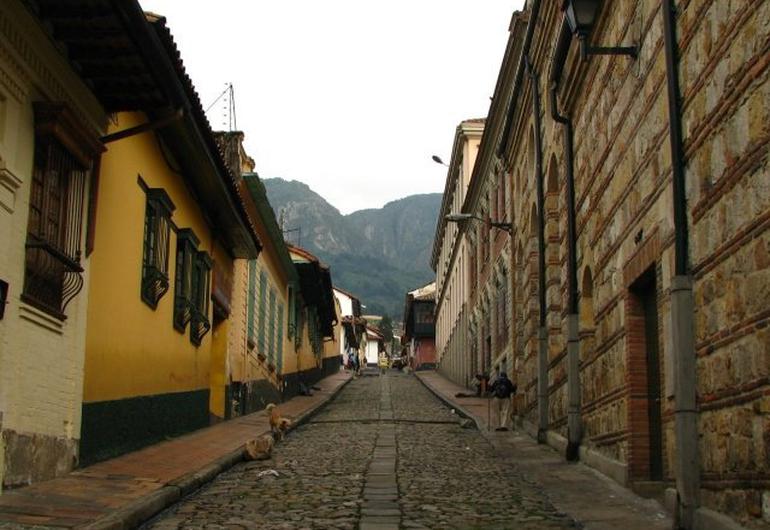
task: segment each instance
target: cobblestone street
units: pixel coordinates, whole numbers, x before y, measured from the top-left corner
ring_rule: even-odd
[[[510,462],[499,457],[492,446],[475,428],[462,428],[460,419],[411,376],[393,372],[383,377],[362,377],[351,382],[322,412],[294,431],[277,445],[271,460],[239,464],[146,525],[155,529],[184,528],[337,528],[341,529],[430,528],[579,528],[567,515],[557,512],[540,489]]]

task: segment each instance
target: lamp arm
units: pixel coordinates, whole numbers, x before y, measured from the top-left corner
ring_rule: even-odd
[[[580,45],[581,60],[586,61],[589,55],[623,55],[628,56],[635,60],[638,56],[638,45],[628,46],[602,47],[590,46],[587,42],[587,38],[581,34],[578,38]]]

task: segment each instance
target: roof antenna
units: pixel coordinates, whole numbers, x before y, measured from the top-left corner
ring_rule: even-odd
[[[230,82],[225,84],[225,88],[205,110],[207,114],[211,108],[224,97],[227,101],[223,101],[223,128],[226,124],[230,132],[237,130],[236,110],[235,106],[234,85]]]

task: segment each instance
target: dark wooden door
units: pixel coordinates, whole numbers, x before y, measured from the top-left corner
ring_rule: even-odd
[[[636,292],[642,304],[644,317],[648,407],[649,431],[649,459],[650,480],[662,480],[663,476],[662,422],[661,403],[661,381],[659,345],[660,341],[658,323],[657,283],[654,266],[642,276],[637,284]]]

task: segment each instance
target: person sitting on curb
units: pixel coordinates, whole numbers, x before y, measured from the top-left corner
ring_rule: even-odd
[[[501,371],[498,376],[489,387],[492,396],[494,400],[494,410],[498,417],[498,427],[494,430],[499,431],[507,431],[510,418],[510,414],[511,396],[515,394],[516,390],[516,385],[509,379],[504,371]]]

